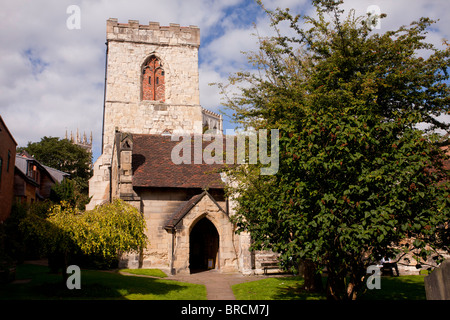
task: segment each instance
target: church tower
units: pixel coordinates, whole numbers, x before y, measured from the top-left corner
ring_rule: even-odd
[[[103,133],[103,153],[110,153],[112,146],[115,130],[139,134],[160,134],[166,131],[173,133],[180,132],[201,133],[202,113],[199,94],[198,51],[200,44],[200,29],[194,26],[182,27],[176,23],[166,27],[152,21],[147,25],[141,25],[135,20],[129,20],[127,24],[118,23],[117,19],[108,19],[107,24],[107,62]]]
[[[197,26],[180,27],[179,23],[161,27],[158,22],[151,22],[147,25],[140,25],[138,20],[130,20],[126,23],[118,23],[118,19],[108,19],[106,33],[107,46],[105,84],[105,95],[103,115],[102,154],[94,164],[94,174],[90,182],[90,195],[92,199],[88,209],[109,200],[108,193],[112,155],[116,131],[125,132],[132,134],[163,134],[182,133],[201,134],[204,127],[222,132],[222,116],[202,108],[200,104],[198,62],[198,51],[200,44],[200,30]]]

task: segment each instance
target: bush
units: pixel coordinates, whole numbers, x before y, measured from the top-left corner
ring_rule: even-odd
[[[3,253],[19,263],[20,263],[28,259],[38,259],[42,256],[36,244],[37,239],[32,236],[25,237],[24,233],[20,228],[20,223],[30,215],[43,218],[44,220],[47,216],[47,213],[53,204],[51,201],[44,201],[42,202],[37,202],[30,205],[25,205],[21,203],[15,203],[13,204],[10,216],[4,221],[0,228],[0,250],[3,250]]]
[[[101,268],[115,266],[120,253],[132,251],[138,252],[146,246],[145,221],[140,213],[132,206],[120,200],[116,200],[112,203],[98,206],[93,210],[82,213],[75,208],[64,202],[51,208],[46,218],[33,214],[28,214],[21,224],[21,229],[28,239],[37,239],[41,250],[49,256],[49,264],[53,272],[57,272],[61,268],[65,269],[69,263],[78,263]]]

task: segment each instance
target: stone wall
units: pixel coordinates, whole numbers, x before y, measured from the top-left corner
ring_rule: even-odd
[[[137,20],[129,20],[128,24],[118,23],[117,19],[109,19],[107,23],[107,67],[103,130],[103,147],[102,154],[94,164],[94,174],[89,183],[90,193],[92,200],[86,209],[91,209],[96,205],[109,201],[113,198],[125,198],[143,213],[147,225],[148,247],[140,254],[125,254],[122,258],[121,267],[138,268],[159,268],[166,272],[189,273],[189,242],[191,230],[199,220],[205,218],[210,220],[217,230],[219,237],[218,269],[223,272],[238,271],[248,274],[253,272],[254,262],[248,249],[250,245],[250,236],[244,233],[237,235],[226,211],[226,203],[213,201],[209,196],[204,196],[180,222],[176,229],[165,229],[166,224],[186,201],[192,197],[188,190],[180,189],[132,189],[131,150],[123,149],[116,133],[141,134],[202,133],[205,124],[222,132],[222,117],[201,107],[199,98],[198,49],[201,40],[198,27],[181,27],[175,24],[163,28],[157,22],[141,26]],[[164,70],[164,98],[159,101],[144,100],[142,92],[143,80],[143,67],[151,56],[156,57]]]
[[[160,134],[164,132],[171,133],[181,133],[185,132],[202,133],[202,117],[200,105],[187,106],[183,105],[152,104],[146,101],[142,101],[142,103],[132,103],[106,102],[104,132],[104,141],[103,154],[111,154],[115,130],[137,134]]]
[[[141,43],[139,42],[167,45],[185,45],[197,47],[200,45],[200,29],[196,26],[182,27],[178,24],[171,24],[168,26],[162,26],[157,22],[151,22],[147,25],[141,25],[138,20],[129,20],[128,24],[118,23],[118,20],[114,18],[107,19],[107,40],[126,41],[132,41],[137,43]]]
[[[194,26],[188,27],[181,27],[176,24],[172,24],[168,27],[163,27],[156,23],[141,26],[137,20],[130,20],[128,24],[119,24],[116,19],[108,19],[107,24],[107,43],[108,47],[107,62],[106,91],[104,123],[103,153],[110,154],[113,136],[116,128],[120,131],[144,134],[160,134],[166,130],[178,132],[185,131],[195,133],[201,133],[201,125],[195,127],[194,121],[202,122],[202,110],[200,106],[198,64],[198,48],[200,44],[199,28]],[[142,93],[142,76],[144,63],[152,55],[159,59],[165,72],[165,93],[164,102],[143,100]]]
[[[164,67],[165,75],[165,100],[166,104],[197,105],[201,102],[199,101],[198,72],[198,55],[197,48],[191,47],[182,47],[160,46],[149,44],[126,42],[118,42],[114,41],[108,43],[107,80],[107,101],[130,102],[139,103],[142,99],[141,90],[142,70],[144,62],[149,56],[154,55],[160,59]]]
[[[143,255],[143,268],[159,268],[166,272],[170,273],[172,235],[164,229],[167,222],[182,204],[186,201],[187,195],[183,190],[173,191],[175,190],[164,191],[146,190],[138,194],[142,200],[143,215],[146,222],[147,229],[146,233],[149,240],[149,244]]]
[[[210,130],[216,130],[216,132],[222,132],[223,128],[222,127],[222,117],[221,115],[206,109],[202,109],[203,119],[203,128],[207,127]]]
[[[121,268],[158,268],[169,274],[188,274],[190,270],[189,262],[190,254],[190,240],[191,232],[197,222],[204,218],[210,220],[215,227],[219,235],[219,248],[217,268],[219,272],[240,272],[245,275],[256,274],[262,274],[264,270],[260,263],[275,261],[278,255],[270,251],[259,251],[253,254],[249,250],[252,237],[247,233],[236,234],[234,227],[226,211],[226,201],[214,201],[208,196],[204,196],[185,216],[179,223],[173,231],[164,228],[180,207],[184,205],[189,197],[188,191],[178,190],[154,190],[146,189],[138,193],[141,200],[141,207],[146,223],[147,228],[146,232],[149,242],[148,246],[140,258],[137,254],[129,254],[122,257]]]
[[[129,20],[128,24],[118,23],[117,19],[108,19],[106,36],[107,42],[106,93],[105,98],[103,128],[103,139],[102,154],[94,164],[94,173],[89,183],[91,203],[86,207],[91,210],[94,206],[110,200],[110,184],[113,147],[116,130],[133,134],[192,133],[202,133],[202,125],[203,115],[199,97],[198,50],[200,43],[200,33],[199,28],[194,26],[182,27],[176,24],[171,24],[167,27],[151,22],[147,25],[140,25],[138,20]],[[164,102],[142,100],[142,74],[144,63],[152,56],[158,57],[164,70],[165,93]]]
[[[89,180],[89,196],[91,197],[91,201],[89,203],[86,207],[87,210],[92,210],[96,205],[100,205],[110,200],[110,185],[111,155],[103,154],[94,162],[93,168],[93,176]]]
[[[200,201],[183,219],[180,226],[177,228],[174,246],[174,254],[173,269],[175,273],[189,273],[189,240],[190,232],[197,222],[203,218],[209,219],[216,228],[219,235],[218,269],[222,272],[237,272],[239,268],[238,265],[238,247],[239,243],[234,231],[233,226],[228,216],[223,210],[225,203],[221,203],[219,208],[208,196],[204,196]]]
[[[147,227],[147,236],[149,240],[149,244],[142,257],[142,268],[158,268],[168,273],[172,273],[172,269],[176,273],[189,273],[189,240],[190,232],[197,221],[204,217],[208,218],[215,226],[219,234],[219,271],[237,271],[238,267],[237,260],[239,243],[234,233],[232,224],[224,211],[226,204],[224,201],[215,203],[207,195],[186,215],[174,233],[165,229],[167,223],[182,205],[186,202],[187,194],[181,190],[155,191],[147,190],[139,193],[142,203],[143,212]]]

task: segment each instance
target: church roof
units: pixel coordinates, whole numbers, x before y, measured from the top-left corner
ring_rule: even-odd
[[[169,221],[165,224],[165,229],[171,229],[176,228],[177,224],[188,214],[191,209],[197,205],[203,197],[208,196],[217,206],[221,211],[225,212],[211,195],[206,191],[205,191],[200,194],[198,194],[194,196],[183,204],[174,214]]]
[[[174,147],[181,142],[177,141],[171,141],[171,136],[167,135],[133,134],[133,154],[132,158],[133,178],[132,183],[134,187],[159,187],[192,188],[218,188],[223,189],[224,185],[219,172],[223,165],[217,164],[206,164],[203,160],[202,164],[194,164],[193,157],[194,151],[192,138],[191,147],[192,160],[190,164],[176,164],[172,161],[171,154]],[[212,142],[203,142],[203,147],[207,144]]]

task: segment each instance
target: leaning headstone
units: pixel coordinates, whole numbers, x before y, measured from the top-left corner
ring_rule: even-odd
[[[427,277],[425,277],[425,284],[426,296],[427,300],[450,300],[450,259],[447,259]]]

